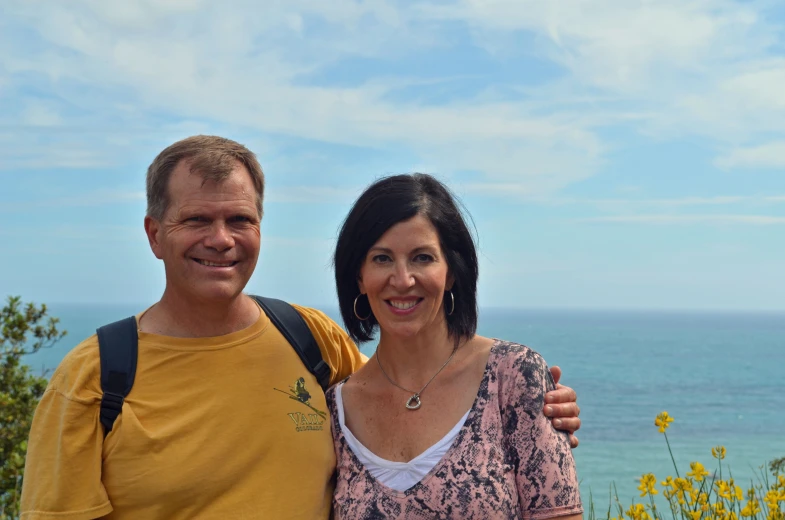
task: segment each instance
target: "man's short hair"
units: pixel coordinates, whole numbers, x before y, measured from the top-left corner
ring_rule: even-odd
[[[250,173],[257,195],[257,210],[261,219],[264,190],[264,177],[262,169],[254,153],[241,144],[229,139],[217,136],[197,135],[179,141],[164,149],[153,161],[148,168],[146,182],[147,206],[147,216],[161,221],[170,202],[169,183],[172,173],[179,163],[184,160],[188,162],[191,173],[198,173],[206,181],[221,182],[228,177],[239,161]]]

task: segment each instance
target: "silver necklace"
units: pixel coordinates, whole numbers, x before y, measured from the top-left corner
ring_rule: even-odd
[[[377,363],[382,372],[389,382],[396,387],[412,394],[410,398],[405,402],[405,407],[410,410],[418,410],[421,406],[421,395],[427,387],[442,370],[444,369],[454,356],[458,349],[454,348],[452,353],[450,356],[440,368],[422,388],[418,393],[405,388],[396,383],[386,372],[383,367],[380,360],[380,349],[378,346],[375,358],[377,359]]]

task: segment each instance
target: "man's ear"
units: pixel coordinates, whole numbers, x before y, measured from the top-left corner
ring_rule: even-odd
[[[159,221],[147,215],[144,220],[144,226],[150,247],[157,259],[162,259],[162,253],[163,253],[159,237],[162,227]]]

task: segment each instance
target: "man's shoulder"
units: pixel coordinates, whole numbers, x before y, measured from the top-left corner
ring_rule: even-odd
[[[294,303],[290,303],[312,329],[314,326],[331,331],[336,331],[342,334],[346,334],[342,327],[326,314],[322,311],[314,308],[300,305]]]
[[[313,308],[292,304],[304,319],[319,345],[323,358],[331,367],[332,372],[331,385],[341,380],[356,371],[367,359],[360,351],[343,328],[323,312]]]
[[[52,375],[48,389],[56,391],[68,398],[79,401],[91,401],[101,397],[100,378],[100,360],[97,336],[94,334],[81,342],[67,353]]]

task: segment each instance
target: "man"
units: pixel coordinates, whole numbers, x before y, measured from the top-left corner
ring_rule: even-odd
[[[328,518],[335,461],[324,394],[295,352],[252,299],[242,293],[254,269],[259,254],[264,178],[256,156],[240,144],[219,137],[197,136],[175,143],[160,153],[148,169],[145,228],[153,254],[165,263],[166,287],[161,300],[137,316],[139,353],[135,382],[111,431],[106,437],[98,418],[101,398],[99,355],[96,336],[87,339],[70,352],[56,370],[36,412],[31,431],[22,496],[22,519],[183,519]],[[346,377],[360,366],[363,357],[341,328],[319,311],[298,306],[331,370],[332,384]],[[573,431],[579,427],[573,390],[564,387],[551,394],[553,414],[563,416],[564,427]]]

